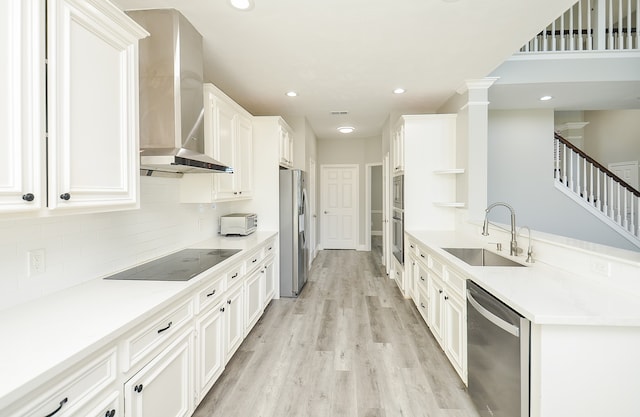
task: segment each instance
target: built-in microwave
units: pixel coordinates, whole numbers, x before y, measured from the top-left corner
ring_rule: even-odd
[[[392,192],[393,200],[393,207],[399,209],[404,209],[404,175],[398,175],[393,178],[393,188]]]

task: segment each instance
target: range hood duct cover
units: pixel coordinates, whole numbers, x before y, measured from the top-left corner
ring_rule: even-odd
[[[180,173],[200,172],[204,173],[219,172],[233,173],[232,168],[205,155],[204,134],[203,62],[202,45],[202,37],[181,13],[174,9],[127,10],[128,15],[148,31],[152,35],[139,42],[140,130],[140,170]]]

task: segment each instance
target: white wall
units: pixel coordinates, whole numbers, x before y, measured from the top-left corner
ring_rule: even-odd
[[[517,213],[517,226],[528,225],[535,230],[631,250],[636,249],[624,239],[556,189],[553,183],[553,144],[554,112],[550,110],[520,110],[490,111],[489,116],[488,191],[488,203],[502,201],[512,205]],[[508,210],[498,207],[491,212],[490,219],[505,224],[509,223]]]
[[[365,138],[356,139],[347,138],[338,140],[324,139],[317,141],[317,158],[318,170],[322,164],[357,164],[359,168],[359,228],[358,245],[362,246],[366,244],[365,239],[365,183],[366,179],[365,166],[368,163],[382,163],[382,146],[381,137]],[[318,193],[320,194],[321,184],[318,184]],[[317,202],[320,204],[320,195]]]
[[[180,249],[217,234],[218,216],[237,210],[233,204],[218,204],[216,209],[203,205],[178,203],[179,189],[179,178],[165,178],[141,177],[141,208],[137,210],[85,215],[71,215],[56,217],[15,220],[0,219],[0,310],[86,281],[122,270],[145,261]],[[41,248],[46,250],[46,271],[40,276],[27,277],[27,251]]]
[[[584,111],[584,120],[589,123],[584,129],[584,149],[586,153],[593,157],[606,167],[609,163],[632,161],[640,161],[640,110],[595,111]]]

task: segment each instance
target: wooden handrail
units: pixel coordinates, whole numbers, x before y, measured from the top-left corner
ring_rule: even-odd
[[[554,131],[554,137],[563,144],[579,155],[590,163],[595,166],[603,172],[612,179],[637,197],[640,197],[640,192],[628,184],[607,168],[602,165],[597,161],[588,155],[583,151],[570,142],[558,133]]]

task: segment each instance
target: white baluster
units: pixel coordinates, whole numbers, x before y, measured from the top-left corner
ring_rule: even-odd
[[[597,184],[597,193],[596,198],[597,208],[601,211],[603,211],[602,199],[600,183],[601,174],[600,170],[597,170],[596,174]]]
[[[607,40],[608,38],[607,46],[606,50],[607,49],[611,50],[614,49],[613,26],[613,0],[608,0],[607,2],[609,14],[608,12],[608,35]]]
[[[556,51],[556,21],[555,19],[552,23],[551,35],[550,40],[551,38],[551,51]]]
[[[618,49],[622,49],[624,48],[623,19],[623,11],[622,13],[623,7],[622,0],[618,0]]]
[[[569,25],[569,42],[570,40],[569,50],[573,51],[575,48],[575,44],[574,23],[574,7],[572,7],[569,12],[570,13],[569,18],[570,16]]]
[[[631,6],[632,0],[626,0],[627,6],[627,28],[626,45],[626,49],[633,49],[633,45],[632,28],[633,30],[632,21],[632,8]]]
[[[585,201],[587,201],[589,192],[587,188],[588,187],[587,178],[587,162],[586,158],[583,158],[583,187],[582,196]]]
[[[578,2],[578,34],[577,38],[578,44],[577,50],[583,50],[584,48],[582,29],[582,9],[583,1],[585,0],[582,0]]]
[[[627,198],[628,194],[629,194],[627,189],[621,186],[620,187],[622,194],[623,192],[622,221],[622,225],[628,230],[627,228],[629,223],[628,214]]]
[[[636,0],[636,7],[635,5],[636,14],[635,12],[636,18],[636,22],[635,26],[636,28],[635,43],[635,47],[636,49],[640,49],[640,0]],[[640,225],[640,220],[639,222],[639,227]]]
[[[589,192],[590,192],[589,196],[589,200],[592,205],[595,205],[595,201],[593,192],[594,188],[593,169],[593,164],[590,164],[590,173]]]
[[[609,205],[610,211],[608,215],[611,219],[615,219],[615,211],[614,190],[614,183],[615,183],[611,177],[609,177],[609,188],[610,192]]]
[[[615,183],[617,184],[617,203],[616,218],[616,222],[621,225],[622,224],[621,219],[621,211],[622,213],[621,206],[621,187],[619,183]]]
[[[566,51],[567,49],[566,43],[565,26],[565,17],[569,12],[570,14],[570,8],[569,11],[563,13],[560,17],[560,32],[559,47],[560,51]]]
[[[575,192],[575,183],[574,178],[575,180],[577,176],[575,174],[573,167],[573,162],[575,157],[575,153],[571,150],[569,162],[570,162],[570,174],[569,172],[570,178],[570,187],[571,191]]]
[[[606,174],[603,178],[603,206],[602,211],[604,214],[608,216],[609,207],[608,206],[608,202],[607,183],[607,179]]]
[[[564,185],[568,187],[568,183],[567,181],[568,177],[567,172],[567,148],[566,144],[563,144],[563,177]]]
[[[592,50],[593,46],[593,30],[591,18],[591,0],[587,0],[587,36],[587,50]]]

